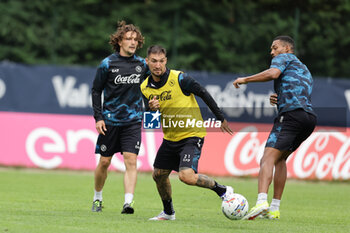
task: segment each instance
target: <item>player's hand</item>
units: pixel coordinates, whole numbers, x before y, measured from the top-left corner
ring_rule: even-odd
[[[150,100],[149,103],[148,103],[151,110],[152,111],[154,111],[159,110],[160,106],[159,101],[157,98],[157,96],[154,96],[153,99]]]
[[[96,122],[96,129],[99,134],[105,135],[105,131],[107,131],[107,129],[104,121],[103,120],[99,120],[101,121]]]
[[[246,79],[244,78],[237,78],[233,83],[233,85],[237,88],[239,88],[239,85],[243,84],[247,84]]]
[[[233,135],[233,132],[229,126],[227,121],[225,120],[224,120],[221,125],[220,130],[221,128],[221,131],[225,133],[226,132],[230,134],[231,135]]]
[[[268,100],[270,100],[270,104],[273,106],[277,104],[277,99],[278,95],[275,93],[270,95],[270,99]]]

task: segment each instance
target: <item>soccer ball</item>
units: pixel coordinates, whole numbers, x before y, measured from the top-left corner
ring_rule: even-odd
[[[221,208],[223,213],[228,219],[233,220],[237,220],[241,219],[247,214],[249,207],[248,201],[247,200],[243,195],[236,193],[234,193],[229,200],[223,201],[222,204]]]

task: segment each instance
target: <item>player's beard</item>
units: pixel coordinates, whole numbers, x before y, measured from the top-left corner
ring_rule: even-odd
[[[160,79],[163,75],[165,72],[162,72],[160,69],[159,72],[160,74],[159,75],[155,73],[152,73],[153,76],[159,78]],[[157,71],[157,73],[158,73],[158,72]]]

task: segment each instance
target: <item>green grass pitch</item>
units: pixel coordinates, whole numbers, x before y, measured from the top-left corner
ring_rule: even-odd
[[[44,170],[0,168],[0,232],[43,232],[47,233],[62,232],[92,232],[96,233],[105,232],[177,232],[181,233],[188,232],[192,233],[201,232],[302,232],[350,232],[350,182],[317,182],[288,180],[281,205],[281,220],[276,220],[232,221],[225,218],[220,209],[221,202],[214,192],[196,187],[187,186],[179,181],[176,174],[171,176],[173,191],[173,200],[176,213],[176,221],[151,222],[147,220],[161,212],[162,205],[150,173],[139,173],[135,196],[135,215],[124,215],[120,214],[124,199],[123,190],[123,173],[110,172],[103,191],[104,203],[103,213],[92,213],[91,208],[93,193],[93,172],[52,171]],[[256,202],[257,178],[229,178],[215,177],[219,183],[233,186],[236,192],[244,195],[248,200],[251,208]]]

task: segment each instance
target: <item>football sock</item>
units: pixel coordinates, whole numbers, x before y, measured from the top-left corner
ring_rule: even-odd
[[[272,201],[270,207],[270,211],[274,211],[279,210],[280,205],[280,201],[282,201],[277,199],[272,199]]]
[[[162,200],[164,209],[164,212],[169,215],[171,215],[175,213],[174,208],[173,210],[173,206],[172,199],[168,200]]]
[[[94,197],[93,201],[97,200],[102,201],[102,190],[98,192],[95,190],[94,191]]]
[[[129,205],[133,200],[133,194],[131,193],[125,193],[125,200],[124,204],[128,203]]]
[[[226,186],[218,184],[216,181],[214,181],[215,183],[214,187],[211,189],[214,191],[221,197],[222,196],[226,193]]]
[[[258,198],[256,204],[257,205],[263,203],[265,201],[267,201],[267,193],[260,193],[258,194]]]

